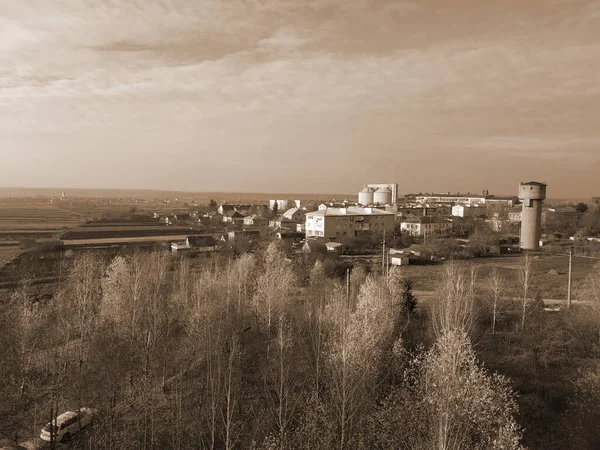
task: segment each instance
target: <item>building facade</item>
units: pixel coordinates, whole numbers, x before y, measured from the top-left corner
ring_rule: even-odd
[[[451,207],[452,216],[457,217],[475,217],[485,215],[487,214],[487,208],[484,206],[467,206],[463,204],[457,204]]]
[[[323,208],[306,214],[305,228],[306,238],[315,236],[336,239],[348,237],[353,238],[362,235],[367,235],[375,233],[394,233],[395,214],[375,208],[366,207],[349,207],[345,208]]]
[[[449,233],[453,227],[452,221],[439,217],[423,216],[425,217],[421,217],[410,219],[403,219],[400,224],[401,231],[412,236],[421,237],[426,237],[436,235],[444,235]]]
[[[511,207],[515,205],[518,197],[514,196],[475,195],[471,194],[442,194],[434,193],[432,194],[419,194],[414,196],[416,202],[420,204],[462,204],[467,207],[471,207],[481,205],[502,204]]]

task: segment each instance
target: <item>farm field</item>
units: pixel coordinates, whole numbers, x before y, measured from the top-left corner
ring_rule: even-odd
[[[80,215],[65,210],[53,205],[44,204],[23,206],[5,205],[0,205],[0,231],[35,230],[58,230],[75,226],[79,220]]]
[[[83,239],[71,239],[63,241],[63,245],[67,248],[71,247],[92,246],[105,246],[115,244],[142,243],[173,241],[183,241],[190,233],[185,234],[161,235],[142,236],[124,237],[93,238]]]
[[[102,222],[96,226],[92,226],[91,224],[73,229],[64,234],[62,238],[65,241],[89,239],[135,238],[142,237],[162,236],[185,235],[193,234],[195,230],[189,227],[154,226],[156,225],[145,226],[143,223],[133,223],[121,226],[114,225],[112,226],[105,226]]]

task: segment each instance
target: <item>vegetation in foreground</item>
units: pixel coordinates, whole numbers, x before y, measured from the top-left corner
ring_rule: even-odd
[[[355,266],[347,279],[327,276],[323,263],[302,259],[289,261],[274,242],[263,251],[230,259],[217,259],[197,272],[187,259],[177,259],[164,252],[140,252],[107,260],[95,253],[83,253],[63,263],[65,276],[51,299],[33,302],[33,286],[25,279],[1,308],[0,340],[2,388],[3,437],[23,439],[37,435],[53,413],[93,406],[99,414],[83,442],[73,441],[75,447],[101,449],[155,448],[356,449],[446,449],[593,448],[597,441],[598,395],[598,322],[595,308],[550,314],[532,299],[536,287],[529,261],[524,263],[519,281],[523,302],[507,301],[507,286],[499,271],[490,272],[486,290],[476,289],[474,273],[456,263],[446,264],[438,283],[437,301],[428,308],[417,308],[410,281],[398,270],[385,275]],[[596,268],[585,283],[585,296],[598,303],[600,268]]]

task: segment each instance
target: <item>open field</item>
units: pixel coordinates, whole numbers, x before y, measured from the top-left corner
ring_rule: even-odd
[[[74,239],[64,240],[63,243],[65,247],[95,246],[104,246],[118,244],[145,243],[175,241],[184,241],[189,234],[158,235],[123,237],[94,238],[84,239]]]
[[[283,193],[266,193],[212,192],[171,191],[146,189],[78,189],[56,188],[0,188],[0,197],[33,196],[38,195],[59,197],[64,190],[69,198],[126,198],[150,200],[154,199],[187,201],[192,199],[197,202],[207,202],[213,199],[219,202],[229,201],[231,203],[239,201],[267,201],[271,199],[299,199],[304,200],[338,198],[336,199],[353,198],[357,195],[353,193],[340,194],[324,193],[315,194]]]
[[[147,225],[143,222],[133,222],[125,224],[119,223],[115,223],[108,225],[102,222],[89,222],[84,226],[73,229],[65,233],[62,237],[63,241],[94,239],[114,239],[159,236],[188,235],[195,232],[194,228],[186,227],[176,227],[159,224],[155,224]]]
[[[79,215],[65,210],[53,205],[45,204],[18,206],[12,205],[8,206],[4,205],[0,205],[0,230],[57,230],[71,227],[77,224],[79,219]]]

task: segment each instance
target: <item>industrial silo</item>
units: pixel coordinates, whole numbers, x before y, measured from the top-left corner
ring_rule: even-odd
[[[541,235],[541,221],[542,205],[543,201],[546,197],[546,184],[532,181],[530,182],[521,182],[519,188],[519,198],[522,202],[521,231],[520,238],[520,245],[522,249],[531,250],[539,249],[539,242]]]
[[[391,204],[391,200],[392,194],[391,190],[387,187],[382,186],[374,192],[374,204],[384,205],[389,204]]]
[[[370,205],[374,203],[374,192],[375,192],[373,188],[366,186],[365,187],[365,188],[359,192],[358,197],[358,203],[361,205],[365,206]]]

